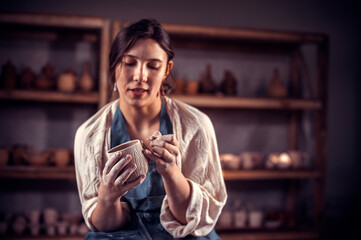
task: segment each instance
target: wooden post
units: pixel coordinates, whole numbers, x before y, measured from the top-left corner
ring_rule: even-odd
[[[98,108],[100,108],[104,106],[107,102],[108,98],[108,79],[107,75],[109,63],[108,57],[109,53],[110,38],[110,22],[107,18],[104,22],[101,32],[100,51],[100,59],[99,80],[99,103]]]
[[[328,66],[328,53],[329,43],[327,37],[323,43],[318,44],[317,49],[317,97],[321,100],[322,104],[322,108],[316,112],[316,124],[315,163],[315,167],[321,174],[321,178],[315,180],[314,193],[315,200],[314,203],[314,218],[316,227],[320,228],[322,220],[324,216],[325,208],[325,182],[326,160],[326,156],[327,148],[326,144],[327,132],[327,93]]]

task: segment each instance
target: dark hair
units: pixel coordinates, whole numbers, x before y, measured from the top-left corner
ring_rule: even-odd
[[[163,28],[157,20],[153,19],[143,19],[129,25],[118,33],[115,38],[112,44],[110,53],[109,58],[109,68],[108,75],[110,80],[114,83],[115,81],[115,71],[116,67],[122,60],[125,53],[133,47],[137,40],[142,39],[152,39],[156,41],[166,53],[168,57],[168,63],[174,57],[174,53],[172,49],[171,44],[170,38],[167,32]]]

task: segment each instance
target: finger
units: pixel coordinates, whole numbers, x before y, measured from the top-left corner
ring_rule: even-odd
[[[167,134],[169,135],[164,135],[162,136],[162,140],[163,140],[175,146],[178,146],[178,141],[173,134]]]
[[[146,149],[143,151],[146,156],[147,157],[151,160],[157,164],[161,162],[163,160],[160,160],[158,156],[157,156],[152,152],[148,149]]]
[[[125,183],[131,175],[136,169],[137,168],[136,164],[132,163],[130,163],[126,166],[125,166],[123,170],[120,174],[115,181],[116,184],[121,185]]]
[[[163,135],[159,132],[161,131],[154,131],[152,135],[150,136],[152,137],[147,138],[151,140],[157,139],[157,138],[162,136]]]
[[[169,151],[164,148],[159,148],[161,147],[154,146],[153,148],[152,146],[152,151],[156,154],[160,156],[164,161],[170,163],[174,161],[175,159],[175,155],[171,154]]]
[[[128,154],[127,153],[126,157],[121,159],[113,166],[108,175],[108,180],[109,182],[113,182],[116,178],[118,174],[122,171],[124,167],[128,165],[128,164],[131,160],[132,157]]]
[[[163,140],[155,140],[150,143],[151,148],[152,147],[155,147],[164,148],[172,154],[176,156],[178,155],[178,147],[167,142]]]
[[[117,161],[121,158],[122,154],[122,153],[123,152],[119,151],[112,155],[112,156],[105,164],[103,171],[103,175],[104,175],[108,174],[111,169]]]
[[[127,192],[132,189],[133,189],[141,184],[144,180],[146,176],[143,174],[140,176],[135,180],[131,182],[126,182],[128,183],[123,184],[122,189],[123,190]]]

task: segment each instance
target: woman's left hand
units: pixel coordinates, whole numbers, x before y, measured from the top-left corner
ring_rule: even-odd
[[[177,165],[176,163],[177,157],[179,153],[178,142],[173,134],[165,135],[161,135],[160,131],[155,131],[151,137],[153,139],[150,144],[151,148],[151,151],[147,149],[144,152],[147,157],[156,163],[158,173],[162,175],[170,173]]]

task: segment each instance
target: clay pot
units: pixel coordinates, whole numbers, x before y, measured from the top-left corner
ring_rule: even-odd
[[[57,210],[49,208],[47,209],[45,209],[43,215],[44,219],[44,223],[47,225],[55,225],[57,222],[58,217],[58,213]]]
[[[273,76],[267,88],[267,92],[269,97],[278,98],[283,98],[287,96],[287,90],[282,81],[279,74],[279,70],[277,69],[275,69],[273,75]]]
[[[248,218],[246,210],[239,210],[234,213],[234,224],[236,228],[245,228],[246,226],[247,220],[247,216]]]
[[[258,210],[253,210],[249,212],[249,224],[250,228],[260,228],[262,225],[263,219],[263,215],[264,215],[262,211]]]
[[[6,166],[8,164],[9,158],[9,150],[7,148],[3,147],[1,147],[0,150],[0,166]]]
[[[12,150],[12,160],[14,165],[20,165],[25,163],[27,158],[28,147],[27,146],[23,146],[19,145],[20,146],[14,146]]]
[[[119,151],[123,152],[122,153],[122,156],[126,156],[128,154],[132,157],[131,162],[135,164],[137,167],[136,169],[130,176],[126,181],[127,182],[131,182],[135,180],[142,175],[146,175],[148,171],[149,165],[148,159],[147,159],[143,153],[143,147],[140,141],[141,140],[133,140],[119,145],[109,150],[108,153],[113,153],[113,154]]]
[[[56,149],[52,151],[52,162],[55,163],[56,166],[60,167],[64,167],[68,165],[70,161],[70,154],[68,149]]]
[[[49,236],[55,236],[56,232],[55,230],[56,230],[55,226],[53,225],[50,225],[46,226],[46,234]]]
[[[292,161],[288,153],[281,153],[279,156],[278,168],[283,169],[289,169],[292,165]]]
[[[223,211],[220,215],[218,220],[217,225],[222,228],[229,228],[233,226],[233,217],[232,219],[233,212],[228,210],[223,210]]]
[[[186,86],[186,81],[182,78],[177,78],[175,81],[174,94],[183,94],[185,92]]]
[[[34,224],[36,225],[29,225],[30,233],[32,236],[37,236],[39,235],[41,226],[38,224]]]
[[[222,168],[226,170],[236,170],[240,169],[241,165],[241,160],[239,156],[232,154],[221,154],[220,156],[220,160]]]
[[[85,223],[81,223],[78,227],[78,232],[77,232],[78,234],[83,236],[87,234],[86,233],[90,232],[89,231],[89,228],[87,227]]]
[[[220,86],[220,91],[224,94],[228,96],[233,96],[237,95],[237,81],[232,72],[228,70],[224,72],[224,78]]]
[[[292,167],[296,169],[301,168],[307,167],[309,165],[310,159],[309,154],[305,152],[301,152],[296,150],[290,150],[286,153],[288,153],[292,161]]]
[[[89,92],[93,89],[94,83],[91,77],[89,70],[89,63],[84,63],[83,72],[79,80],[79,86],[81,90],[85,92]]]
[[[4,88],[8,89],[12,89],[16,88],[17,81],[16,76],[16,69],[15,67],[10,60],[4,65],[3,65],[1,73],[1,80],[0,84],[4,86]]]
[[[215,93],[216,91],[216,85],[214,82],[212,75],[212,68],[210,64],[209,63],[206,67],[206,72],[201,74],[200,83],[200,92],[203,93]]]
[[[34,225],[35,226],[39,224],[40,220],[40,211],[38,210],[29,210],[31,211],[27,211],[26,210],[25,215],[29,221],[30,225]]]
[[[43,166],[48,165],[49,161],[49,152],[45,151],[34,150],[30,150],[28,154],[28,156],[26,160],[30,165],[37,166]]]
[[[76,86],[76,77],[74,72],[70,70],[68,71],[63,73],[59,75],[57,82],[57,86],[58,90],[66,92],[72,92],[75,90]]]
[[[64,221],[60,221],[62,222],[58,222],[56,225],[58,235],[66,235],[67,233],[68,227],[68,223]]]
[[[240,155],[241,161],[241,165],[243,169],[249,170],[253,169],[258,168],[262,165],[264,156],[263,155],[262,153],[254,152],[244,152]]]
[[[22,216],[17,216],[12,225],[13,232],[17,235],[20,235],[25,231],[26,227],[26,219]]]
[[[31,88],[34,83],[36,79],[36,76],[34,72],[28,67],[26,68],[25,68],[21,75],[20,80],[20,88],[24,89],[28,89]]]
[[[55,84],[55,72],[53,66],[48,62],[42,69],[42,71],[39,78],[36,79],[34,83],[35,88],[43,90],[49,90],[53,88]]]
[[[198,92],[199,86],[199,82],[197,81],[188,81],[186,85],[186,93],[189,95],[196,95]]]
[[[279,159],[279,155],[281,154],[277,153],[273,153],[269,154],[266,160],[266,161],[265,165],[267,169],[274,169],[278,167]]]

